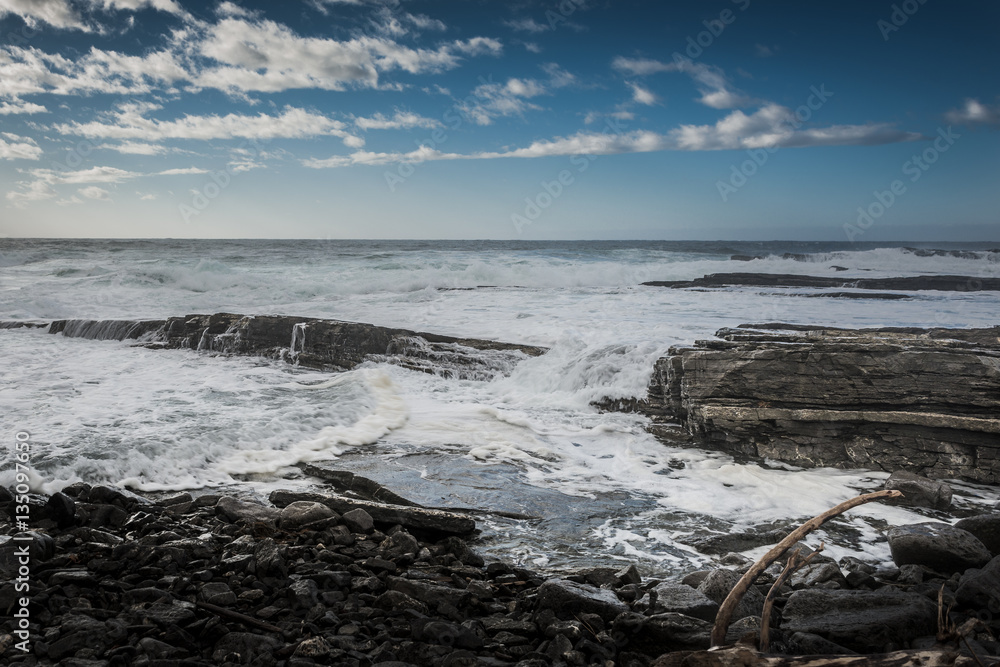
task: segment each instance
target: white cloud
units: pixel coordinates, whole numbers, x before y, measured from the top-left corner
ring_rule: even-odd
[[[251,158],[244,158],[241,159],[230,161],[227,166],[234,173],[244,172],[259,168],[265,168],[264,164]]]
[[[422,14],[413,15],[405,12],[404,19],[418,28],[424,30],[430,30],[443,31],[447,30],[446,24],[441,21]]]
[[[676,71],[676,66],[651,59],[634,59],[618,56],[612,62],[612,67],[621,73],[633,76],[644,76],[663,72]]]
[[[541,53],[542,49],[537,43],[533,42],[524,42],[524,46],[527,51],[531,53],[535,53],[536,54]]]
[[[983,104],[976,99],[971,98],[966,100],[963,108],[949,111],[946,115],[946,119],[952,123],[966,125],[983,125],[1000,126],[1000,104],[993,105]]]
[[[66,95],[101,93],[136,95],[150,92],[157,87],[161,88],[188,78],[188,74],[170,51],[153,52],[143,56],[132,56],[94,48],[79,58],[71,59],[55,54],[49,54],[34,48],[0,47],[0,97],[16,98],[24,94],[47,93]]]
[[[461,113],[475,123],[481,125],[489,125],[498,117],[520,115],[529,110],[541,110],[540,106],[527,102],[524,98],[541,94],[545,91],[538,83],[530,80],[526,82],[518,79],[511,79],[506,83],[490,82],[479,85],[472,92],[472,97],[463,101],[457,107]]]
[[[9,14],[19,15],[28,25],[34,26],[41,22],[59,29],[70,29],[91,32],[96,29],[104,31],[101,27],[88,24],[69,0],[0,0],[0,19]],[[122,10],[135,11],[146,8],[151,8],[181,16],[188,16],[187,12],[180,7],[175,0],[86,0],[81,3],[88,10],[118,11]]]
[[[434,73],[458,67],[462,55],[498,54],[503,46],[495,39],[479,37],[442,45],[435,49],[413,49],[384,37],[360,36],[347,41],[299,36],[286,26],[269,20],[253,21],[229,17],[212,26],[197,47],[200,54],[221,64],[203,70],[193,79],[196,86],[216,88],[231,92],[276,92],[290,89],[311,88],[330,90],[344,90],[349,86],[379,88],[379,74],[401,69],[412,74]]]
[[[221,4],[224,16],[214,24],[190,20],[184,28],[173,31],[171,48],[137,56],[93,47],[80,57],[69,58],[32,47],[0,46],[0,99],[38,93],[69,95],[99,93],[139,96],[156,91],[175,92],[177,83],[188,82],[192,89],[216,88],[237,96],[253,92],[278,92],[290,89],[346,90],[351,87],[385,88],[400,87],[399,83],[381,84],[381,74],[398,70],[414,74],[436,73],[458,67],[465,57],[501,54],[503,46],[497,39],[481,37],[445,42],[431,49],[408,47],[384,36],[359,36],[343,41],[324,38],[302,37],[283,24],[237,14],[237,5]],[[109,9],[136,9],[147,6],[175,12],[184,11],[171,0],[92,0]],[[56,9],[63,5],[51,0],[30,4],[32,0],[0,0],[0,14],[26,2],[35,13],[43,13],[58,23]],[[443,23],[422,15],[403,14],[408,24],[434,30],[443,28]]]
[[[550,89],[560,88],[575,84],[576,80],[572,74],[564,70],[556,63],[546,63],[540,67],[548,74],[548,80],[543,82],[533,79],[509,78],[506,83],[490,82],[481,84],[474,89],[471,96],[459,104],[458,108],[461,113],[479,125],[490,125],[497,117],[520,115],[529,110],[540,110],[541,106],[525,101],[530,98],[550,94]]]
[[[136,190],[136,194],[139,195],[139,200],[147,200],[149,201],[157,199],[157,195],[150,193],[143,193]]]
[[[106,139],[158,141],[169,139],[188,139],[203,140],[239,138],[265,140],[280,138],[302,138],[318,136],[334,136],[342,138],[346,143],[353,138],[344,122],[298,108],[286,107],[282,114],[275,116],[262,113],[254,116],[238,114],[199,116],[187,115],[177,120],[159,120],[145,117],[143,108],[127,107],[110,117],[107,122],[97,121],[82,123],[56,124],[53,129],[64,134]]]
[[[108,191],[96,186],[91,186],[82,188],[77,191],[80,195],[88,199],[97,200],[110,201],[110,194]]]
[[[188,167],[186,168],[174,168],[161,171],[156,174],[163,176],[182,175],[205,174],[210,173],[210,171],[206,169],[195,167]]]
[[[771,103],[749,116],[737,109],[713,125],[683,125],[664,134],[648,131],[609,133],[582,132],[571,136],[534,142],[527,147],[500,152],[483,152],[467,154],[445,153],[426,147],[405,153],[384,153],[358,152],[349,155],[302,161],[309,168],[331,168],[355,165],[379,165],[400,162],[417,162],[441,160],[519,158],[533,158],[576,155],[600,155],[668,151],[692,151],[748,149],[770,147],[795,147],[849,145],[873,145],[917,140],[923,137],[919,134],[903,132],[884,124],[842,125],[800,130],[792,110]]]
[[[80,15],[70,4],[67,0],[0,0],[0,19],[10,13],[20,16],[28,25],[33,26],[40,22],[46,23],[56,28],[65,29],[92,30],[84,24]]]
[[[504,21],[504,25],[508,26],[514,30],[536,34],[549,30],[550,26],[546,24],[541,24],[529,17],[527,18],[517,19]]]
[[[434,119],[424,117],[412,112],[405,112],[397,110],[391,119],[380,113],[377,113],[370,117],[360,117],[355,119],[355,125],[362,130],[397,129],[405,129],[417,127],[430,129],[441,126],[440,122]]]
[[[30,182],[21,184],[21,190],[8,192],[5,197],[14,203],[16,207],[23,208],[28,202],[45,200],[55,198],[57,194],[53,187],[48,183],[42,180],[36,180]]]
[[[124,154],[147,155],[158,155],[166,153],[169,149],[161,145],[128,141],[117,144],[102,144],[96,147],[99,149],[112,150]]]
[[[38,160],[41,156],[43,151],[32,138],[4,132],[0,136],[0,160],[13,160],[17,159]]]
[[[12,101],[0,103],[0,115],[25,114],[46,113],[47,109],[43,106],[18,99],[12,99]]]
[[[621,73],[634,76],[644,76],[664,72],[678,72],[685,73],[693,79],[701,95],[698,101],[707,106],[718,109],[731,109],[761,102],[748,96],[732,86],[722,70],[717,67],[683,58],[678,58],[669,64],[649,59],[632,59],[619,56],[612,61],[612,67]]]
[[[493,38],[481,37],[475,37],[462,41],[455,41],[452,46],[456,50],[467,55],[472,56],[486,55],[497,56],[501,54],[503,47],[501,42]]]
[[[655,105],[658,101],[658,97],[653,93],[647,89],[635,83],[628,83],[634,93],[632,98],[634,102],[645,105]]]
[[[92,5],[99,6],[106,11],[113,10],[118,10],[137,11],[142,9],[149,8],[181,16],[187,16],[187,12],[174,0],[90,0]]]

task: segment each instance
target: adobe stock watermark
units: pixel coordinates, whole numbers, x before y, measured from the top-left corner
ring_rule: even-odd
[[[888,189],[873,191],[874,200],[866,206],[859,206],[857,210],[858,216],[855,223],[845,223],[843,228],[848,241],[854,242],[856,238],[862,235],[896,203],[908,190],[906,183],[901,179],[895,179],[889,185]],[[961,136],[949,126],[945,128],[938,128],[938,135],[930,146],[919,154],[915,154],[901,166],[901,170],[911,183],[917,182]]]
[[[598,157],[596,154],[572,155],[569,160],[574,169],[563,169],[550,181],[543,180],[539,183],[540,189],[535,195],[524,199],[525,205],[522,213],[512,213],[510,218],[513,225],[518,234],[523,233],[523,228],[534,223],[567,189],[576,182],[576,174],[583,174]],[[612,118],[607,121],[602,136],[622,135],[625,130],[625,125],[620,119]]]
[[[14,543],[18,543],[13,552],[17,560],[17,575],[13,580],[14,592],[23,595],[13,600],[14,635],[21,641],[14,644],[15,648],[25,653],[30,652],[30,600],[27,596],[30,590],[31,558],[30,552],[33,536],[25,534],[30,530],[30,508],[27,495],[30,491],[30,467],[31,451],[30,434],[26,431],[20,431],[15,434],[15,449],[14,524],[18,532],[13,538]]]
[[[551,10],[546,10],[545,17],[550,30],[555,30],[562,25],[569,24],[569,17],[585,5],[588,0],[562,0],[556,8],[557,11]]]
[[[190,204],[182,203],[178,205],[179,212],[185,223],[190,223],[192,217],[200,214],[232,183],[233,177],[240,172],[230,163],[225,169],[210,173],[210,179],[192,193]],[[249,139],[239,145],[237,149],[243,151],[249,159],[260,157],[263,153],[263,144],[267,144],[267,140]]]
[[[685,60],[685,55],[692,60],[699,58],[723,33],[727,27],[735,22],[737,15],[732,9],[726,8],[721,11],[716,19],[705,19],[702,24],[706,29],[697,33],[696,35],[687,37],[684,54],[675,51],[672,55],[674,62],[680,64]],[[741,11],[745,11],[751,5],[751,0],[730,0]]]
[[[905,0],[901,3],[891,5],[892,11],[888,20],[882,19],[877,21],[876,25],[882,36],[884,41],[889,41],[890,35],[899,30],[907,23],[910,17],[917,13],[921,6],[926,4],[927,0]]]
[[[27,45],[29,41],[39,34],[39,30],[25,23],[20,29],[15,32],[9,32],[6,36],[5,42],[6,46],[22,47]]]
[[[730,168],[730,175],[727,181],[717,180],[716,187],[722,201],[727,202],[730,196],[746,185],[749,181],[768,160],[770,156],[779,150],[780,146],[774,145],[746,150],[749,159],[745,160],[739,164],[733,163]],[[821,84],[818,89],[815,85],[810,87],[811,93],[804,104],[795,109],[791,118],[786,119],[781,123],[790,127],[793,131],[799,128],[812,117],[813,113],[819,110],[834,93],[825,89],[825,84]]]

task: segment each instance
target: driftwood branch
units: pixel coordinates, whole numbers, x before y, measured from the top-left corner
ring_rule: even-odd
[[[869,655],[822,655],[788,656],[764,655],[745,645],[736,646],[706,651],[679,652],[664,654],[654,663],[655,667],[978,667],[972,658],[961,656],[957,650],[906,650],[889,653]]]
[[[826,522],[852,508],[877,500],[902,497],[902,493],[897,490],[885,490],[858,496],[842,503],[811,519],[792,532],[762,557],[743,575],[723,602],[717,614],[711,637],[711,646],[722,646],[734,611],[751,585],[768,566],[782,556],[789,548]]]
[[[769,652],[770,630],[770,621],[773,604],[779,590],[785,582],[798,569],[806,565],[826,547],[822,543],[819,548],[801,560],[800,551],[794,551],[789,558],[784,569],[777,578],[765,598],[762,612],[759,649],[763,654]]]
[[[199,601],[195,603],[197,607],[218,615],[241,623],[248,626],[264,630],[270,632],[283,633],[282,629],[278,627],[260,620],[232,610],[209,603]]]

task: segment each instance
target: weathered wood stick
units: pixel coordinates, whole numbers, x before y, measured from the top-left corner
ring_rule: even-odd
[[[800,561],[800,551],[794,551],[789,558],[784,569],[779,575],[765,598],[762,612],[760,633],[759,650],[763,653],[769,652],[769,636],[771,611],[779,590],[788,578],[798,569],[806,565],[826,547],[822,543],[819,548]]]
[[[664,654],[653,663],[653,667],[976,667],[976,663],[972,658],[961,656],[957,650],[904,650],[891,653],[868,655],[821,655],[789,656],[763,655],[748,646],[739,645],[731,647],[702,651],[677,652]]]
[[[209,603],[197,601],[196,606],[219,616],[225,617],[239,622],[243,624],[270,632],[283,633],[282,629],[278,627],[259,620],[241,613]]]
[[[763,556],[743,575],[723,602],[717,614],[711,637],[711,646],[722,646],[734,611],[751,585],[768,566],[779,558],[794,544],[831,519],[857,506],[881,499],[903,497],[899,490],[884,490],[858,496],[846,501],[809,520],[796,529]]]

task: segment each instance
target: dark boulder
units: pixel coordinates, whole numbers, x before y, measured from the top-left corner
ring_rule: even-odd
[[[922,565],[940,572],[957,572],[973,567],[980,567],[990,560],[991,554],[981,541],[969,532],[944,523],[926,522],[890,528],[887,536],[893,560],[897,565],[912,564]]]
[[[1000,556],[1000,514],[992,514],[965,518],[955,523],[955,527],[968,531],[979,539],[990,551],[995,556]]]
[[[544,582],[538,589],[538,604],[540,608],[568,614],[589,613],[597,614],[606,620],[610,620],[621,613],[627,611],[627,607],[612,591],[570,581],[557,579]]]
[[[791,595],[783,610],[781,626],[783,632],[815,634],[844,647],[861,652],[876,652],[891,647],[898,648],[917,637],[935,633],[937,617],[936,605],[923,595],[896,591],[871,591],[817,590],[800,590]]]
[[[721,605],[740,579],[742,575],[734,570],[724,569],[719,569],[711,571],[697,588],[697,591]],[[732,617],[734,621],[747,616],[761,616],[763,609],[764,597],[755,587],[750,587],[733,613]]]
[[[654,586],[641,602],[647,605],[647,615],[666,613],[677,613],[707,621],[713,621],[718,611],[719,603],[708,597],[703,593],[692,587],[681,583],[664,582]],[[649,608],[650,603],[654,598],[653,606]]]

